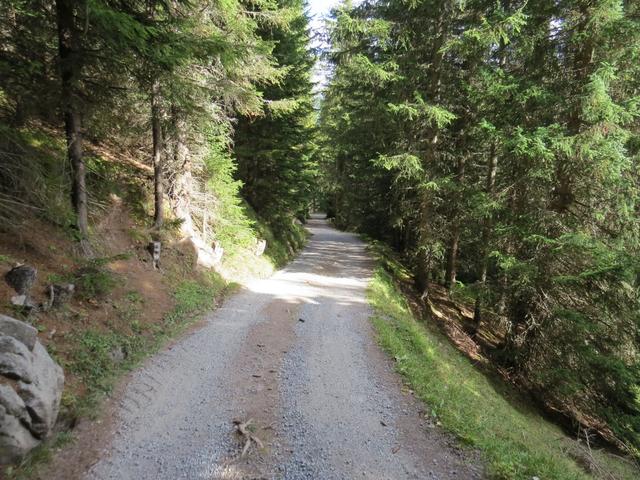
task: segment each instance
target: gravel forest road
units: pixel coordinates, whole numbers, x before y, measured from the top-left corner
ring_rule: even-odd
[[[131,377],[115,410],[114,432],[95,463],[83,472],[84,478],[94,480],[191,479],[473,479],[482,477],[482,468],[473,454],[457,448],[453,440],[426,420],[421,402],[416,401],[394,373],[392,363],[378,348],[369,319],[372,313],[366,301],[366,290],[374,265],[358,237],[334,229],[316,216],[309,223],[312,239],[298,258],[271,278],[253,282],[209,315],[203,327],[186,336],[150,360]],[[263,443],[264,449],[252,445],[245,457],[240,457],[244,442],[236,432],[233,420],[252,420],[251,431]]]

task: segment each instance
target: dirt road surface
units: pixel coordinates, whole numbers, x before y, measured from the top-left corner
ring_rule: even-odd
[[[372,313],[366,301],[366,290],[374,264],[357,236],[335,230],[317,216],[308,223],[312,237],[307,247],[291,265],[268,279],[253,282],[210,315],[201,329],[193,332],[153,358],[132,375],[119,401],[112,407],[115,423],[93,461],[80,462],[80,478],[101,480],[184,479],[471,479],[482,478],[482,468],[473,453],[459,449],[451,438],[429,422],[424,413],[425,407],[413,398],[393,370],[393,365],[378,348],[369,319]],[[245,457],[240,456],[245,440],[235,432],[234,419],[242,422],[253,419],[249,428],[264,446],[251,445]]]

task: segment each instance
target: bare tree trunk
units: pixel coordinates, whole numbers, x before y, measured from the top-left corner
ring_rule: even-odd
[[[457,261],[460,230],[459,225],[457,220],[455,220],[451,230],[451,237],[449,246],[447,250],[447,256],[445,278],[445,289],[450,290],[455,283],[456,279],[456,269]]]
[[[447,250],[447,259],[445,277],[445,286],[449,291],[455,283],[456,279],[459,242],[460,234],[460,201],[454,201],[455,207],[453,213],[453,221],[451,229],[451,236],[449,246]],[[466,159],[463,154],[458,160],[456,179],[458,185],[462,185],[465,175]],[[460,135],[465,135],[462,131]]]
[[[154,179],[154,227],[158,228],[162,227],[164,221],[163,202],[163,176],[163,159],[162,157],[163,143],[161,122],[160,99],[160,85],[157,79],[152,83],[151,100],[151,121],[153,141],[153,157]]]
[[[334,203],[334,218],[335,224],[339,227],[343,227],[347,226],[346,217],[346,211],[343,211],[344,202],[343,199],[344,177],[345,179],[344,170],[344,161],[339,155],[336,159],[336,169],[337,183],[336,181],[337,189],[335,190]]]
[[[186,139],[186,126],[184,120],[180,117],[180,113],[174,108],[172,110],[172,120],[175,133],[174,159],[177,170],[176,178],[174,184],[171,194],[173,201],[173,207],[176,217],[182,221],[181,230],[185,237],[192,237],[194,234],[194,228],[191,209],[191,195],[193,188],[192,163],[189,150]]]
[[[420,210],[418,233],[418,247],[416,273],[415,277],[417,286],[422,293],[422,299],[428,297],[429,276],[431,268],[431,256],[429,250],[428,245],[431,240],[430,236],[429,223],[430,204],[431,200],[428,192],[421,193]]]
[[[72,203],[76,217],[76,226],[79,232],[81,245],[85,254],[90,254],[88,239],[88,207],[86,187],[86,173],[83,153],[81,123],[81,114],[78,105],[77,85],[79,81],[81,64],[80,51],[78,43],[78,34],[75,24],[74,6],[79,4],[71,0],[56,0],[60,65],[62,110],[63,108],[67,147],[67,156],[72,168]]]
[[[482,289],[484,289],[487,280],[489,244],[493,220],[492,216],[488,215],[483,222],[481,241],[481,260],[479,280]],[[494,142],[491,147],[491,151],[489,156],[485,190],[488,197],[492,198],[495,190],[495,186],[498,164],[497,144]],[[477,328],[481,321],[481,294],[476,297],[474,312],[474,318]]]

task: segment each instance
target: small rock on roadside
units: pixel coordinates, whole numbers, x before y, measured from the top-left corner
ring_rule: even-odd
[[[29,311],[37,307],[30,299],[29,299],[27,295],[17,295],[11,297],[11,304],[17,307],[21,307],[21,308]]]
[[[27,265],[18,265],[5,274],[4,278],[7,284],[15,290],[20,295],[28,296],[31,289],[37,277],[37,271],[34,267]]]
[[[126,353],[121,346],[112,348],[109,353],[109,357],[113,363],[118,364],[122,362],[126,359]]]
[[[75,292],[75,284],[53,284],[48,287],[47,291],[49,298],[49,307],[54,307],[58,308],[65,304],[65,303],[69,301]]]

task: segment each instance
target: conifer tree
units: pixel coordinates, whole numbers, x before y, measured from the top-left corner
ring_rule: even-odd
[[[278,4],[281,11],[286,12],[285,21],[277,25],[264,25],[261,32],[263,40],[274,44],[273,56],[282,75],[277,82],[266,84],[261,88],[264,104],[264,115],[245,115],[240,118],[234,135],[235,151],[238,161],[238,176],[243,182],[243,195],[256,211],[280,231],[287,231],[294,217],[305,218],[312,199],[312,186],[314,179],[314,149],[313,134],[314,126],[312,88],[310,74],[314,59],[309,46],[309,27],[302,0],[280,0]]]
[[[61,78],[61,99],[65,126],[68,157],[73,172],[72,191],[72,203],[77,217],[76,224],[84,249],[89,248],[86,244],[88,237],[88,211],[84,161],[83,157],[81,112],[79,102],[79,87],[82,65],[84,61],[82,53],[81,28],[78,24],[78,11],[86,11],[85,3],[72,0],[56,0],[56,9],[58,32],[60,72]]]

